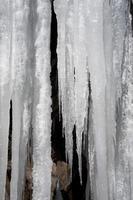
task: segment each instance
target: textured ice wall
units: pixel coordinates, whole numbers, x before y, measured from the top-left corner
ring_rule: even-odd
[[[72,132],[75,125],[76,131],[77,152],[79,159],[79,168],[80,176],[82,171],[81,162],[82,138],[83,134],[88,135],[89,149],[88,147],[89,166],[88,179],[91,184],[87,184],[86,193],[86,200],[91,195],[92,199],[97,200],[127,200],[133,199],[133,137],[132,135],[133,127],[133,43],[131,26],[132,20],[130,13],[130,1],[124,0],[55,0],[54,8],[57,16],[58,30],[58,45],[57,49],[58,57],[58,72],[59,92],[60,108],[63,118],[63,127],[65,130],[66,146],[66,150],[69,162],[72,168],[72,155],[73,151]],[[8,143],[9,121],[9,110],[10,100],[12,100],[13,106],[12,160],[11,200],[20,200],[23,192],[29,130],[33,128],[33,200],[50,200],[51,174],[51,144],[50,140],[51,134],[51,97],[50,74],[50,34],[51,12],[51,4],[50,0],[18,0],[14,1],[6,0],[4,1],[0,0],[1,5],[0,8],[0,199],[4,200],[5,195]],[[88,87],[90,83],[91,94]],[[87,131],[87,124],[89,124],[89,128]],[[89,116],[88,115],[88,108],[89,104]],[[88,103],[91,98],[91,104]]]
[[[118,69],[121,72],[119,80],[118,87],[119,85],[118,92],[116,98],[118,110],[117,116],[120,116],[117,124],[117,129],[116,152],[116,199],[128,200],[133,198],[133,192],[132,188],[133,180],[132,174],[133,170],[133,154],[132,143],[133,139],[132,134],[133,123],[132,114],[133,87],[132,83],[133,79],[133,43],[131,23],[132,22],[131,15],[127,12],[130,6],[128,1],[120,1],[116,3],[119,13],[118,17],[118,12],[114,11],[114,16],[115,24],[114,28],[115,34],[115,43],[114,41],[115,47],[114,49],[115,53],[114,60],[115,74],[118,78]],[[121,30],[121,34],[120,31],[118,31]]]
[[[33,199],[38,200],[46,200],[50,199],[51,177],[51,144],[50,140],[51,134],[51,104],[50,69],[50,35],[51,13],[51,4],[49,0],[42,1],[20,0],[14,1],[1,1],[0,12],[0,199],[5,200],[5,190],[7,161],[8,143],[9,123],[10,100],[12,100],[13,110],[12,152],[11,173],[11,181],[10,188],[11,186],[10,200],[18,200],[22,199],[22,194],[24,187],[25,168],[27,156],[27,145],[29,137],[29,133],[32,126],[33,132]]]
[[[131,24],[130,7],[130,1],[124,0],[104,0],[100,1],[82,0],[69,0],[67,1],[55,0],[55,11],[57,16],[58,28],[58,45],[57,49],[58,57],[59,95],[60,101],[60,105],[63,117],[63,127],[65,128],[66,146],[66,150],[68,154],[69,162],[72,163],[72,133],[74,125],[76,126],[77,151],[79,159],[79,169],[81,175],[81,160],[82,138],[82,134],[86,134],[85,122],[89,121],[89,147],[88,151],[89,157],[89,172],[88,179],[90,179],[90,190],[92,198],[100,200],[115,199],[132,199],[132,150],[131,146],[132,142],[132,102],[132,43]],[[89,117],[87,112],[89,92],[88,91],[88,81],[90,81],[91,89],[91,96],[92,102]],[[89,198],[89,192],[86,192],[86,198]]]

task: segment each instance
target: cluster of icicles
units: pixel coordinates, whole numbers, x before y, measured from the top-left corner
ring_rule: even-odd
[[[57,49],[58,61],[58,75],[59,91],[60,109],[63,119],[63,127],[65,131],[66,146],[66,150],[69,163],[72,167],[72,153],[73,149],[72,138],[72,133],[75,125],[76,133],[77,150],[79,161],[79,170],[81,175],[81,162],[82,140],[83,135],[88,135],[88,163],[89,167],[88,174],[88,181],[86,189],[86,200],[90,197],[94,200],[129,200],[133,199],[133,42],[131,25],[132,21],[130,13],[130,0],[54,0],[54,7],[57,18],[58,28],[58,45]],[[0,0],[0,200],[4,200],[5,196],[5,188],[7,164],[9,126],[9,118],[10,100],[12,100],[13,108],[12,154],[12,166],[11,189],[10,200],[21,200],[24,182],[25,166],[27,152],[26,148],[30,132],[32,126],[33,144],[33,200],[50,200],[51,180],[51,170],[52,166],[51,153],[51,92],[50,73],[51,69],[50,62],[50,37],[51,15],[51,0]],[[89,83],[92,87],[89,91]]]

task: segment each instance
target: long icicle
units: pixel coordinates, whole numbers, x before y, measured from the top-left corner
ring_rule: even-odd
[[[86,39],[85,41],[86,35],[86,16],[85,1],[81,0],[76,1],[76,0],[74,2],[74,39],[75,37],[74,44],[74,57],[75,77],[75,100],[74,98],[75,104],[75,114],[76,134],[77,150],[79,161],[79,170],[81,179],[82,181],[82,159],[81,155],[82,151],[82,134],[86,135],[86,132],[85,123],[88,119],[88,101],[89,91],[88,84],[89,86],[88,80],[89,82],[88,63],[87,56]]]
[[[81,159],[82,139],[82,135],[85,129],[84,130],[85,121],[87,117],[88,95],[88,77],[87,54],[85,40],[86,32],[85,25],[84,2],[78,0],[72,1],[64,1],[56,0],[54,6],[55,4],[55,11],[57,15],[58,27],[58,46],[57,50],[58,56],[58,66],[59,88],[59,92],[60,104],[62,109],[63,123],[63,127],[65,130],[66,147],[66,151],[68,154],[69,162],[72,168],[73,141],[72,138],[72,134],[75,124],[76,126],[76,133],[77,149],[79,160],[79,170],[81,176]]]
[[[90,80],[92,92],[93,114],[93,123],[94,139],[96,155],[96,172],[97,170],[96,179],[96,199],[101,200],[107,200],[108,198],[108,193],[107,172],[107,158],[106,154],[107,150],[106,141],[106,136],[105,107],[105,93],[106,81],[105,60],[104,53],[103,48],[104,50],[103,37],[103,1],[98,1],[98,0],[93,3],[89,0],[89,12],[88,33],[89,42],[88,53],[88,61],[90,76]]]
[[[51,171],[52,167],[51,156],[51,141],[50,143],[51,137],[51,97],[50,74],[50,34],[51,12],[51,5],[49,0],[38,0],[37,3],[37,11],[36,9],[37,19],[35,37],[35,50],[36,48],[35,57],[35,63],[36,63],[35,67],[34,88],[34,99],[33,122],[33,177],[33,200],[50,200],[51,180]]]
[[[34,27],[33,23],[34,19],[33,14],[34,11],[32,10],[34,5],[34,2],[30,0],[28,0],[27,3],[27,20],[26,31],[27,37],[26,35],[27,41],[27,56],[28,58],[26,66],[26,74],[24,87],[23,102],[23,106],[22,110],[23,110],[21,118],[21,127],[22,129],[20,137],[19,154],[19,171],[18,190],[18,199],[21,199],[25,188],[24,182],[27,168],[26,163],[29,152],[27,147],[29,138],[31,140],[33,139],[31,138],[30,138],[32,134],[30,136],[30,132],[32,129],[31,125],[32,115],[32,109],[33,103],[32,105],[33,97],[33,89],[34,69],[34,38],[33,40],[34,34]]]
[[[59,94],[60,105],[63,119],[63,126],[65,134],[65,141],[66,139],[65,145],[66,149],[66,153],[70,166],[72,167],[73,146],[72,132],[74,128],[74,123],[75,119],[74,112],[74,75],[73,54],[72,55],[73,48],[73,20],[72,22],[73,16],[73,5],[70,0],[70,2],[64,1],[66,0],[62,1],[58,0],[60,1],[55,1],[54,6],[57,17],[58,27],[58,45],[57,49],[58,59],[58,64]]]
[[[130,186],[127,187],[127,180],[129,181],[128,177],[129,175],[129,167],[126,167],[127,163],[126,157],[125,156],[125,152],[127,148],[125,144],[129,142],[124,140],[127,140],[127,132],[124,127],[124,123],[125,119],[123,119],[124,115],[126,115],[124,105],[126,101],[124,100],[125,96],[124,88],[122,87],[123,81],[122,82],[123,70],[125,70],[126,71],[127,70],[127,66],[126,66],[126,70],[123,68],[125,68],[125,58],[129,60],[128,48],[129,42],[128,38],[129,30],[129,21],[128,23],[129,17],[128,18],[129,12],[129,2],[126,0],[122,1],[124,0],[115,1],[117,0],[112,0],[112,20],[113,26],[112,24],[113,32],[113,67],[115,79],[116,93],[116,99],[115,97],[117,111],[116,109],[116,131],[115,152],[115,166],[116,172],[115,177],[116,175],[115,196],[116,200],[123,199],[130,199],[130,193],[129,195]]]
[[[19,195],[19,177],[20,173],[19,169],[20,153],[20,141],[20,137],[23,133],[26,130],[23,130],[23,120],[22,120],[24,105],[24,90],[26,82],[27,64],[28,55],[27,48],[27,31],[26,33],[28,22],[28,11],[29,13],[28,4],[29,6],[28,0],[27,1],[21,0],[22,1],[18,0],[14,2],[12,2],[13,19],[12,34],[12,78],[13,82],[12,87],[12,92],[13,114],[13,123],[12,144],[12,166],[11,187],[11,200],[17,200]]]
[[[133,62],[133,42],[131,24],[131,17],[129,13],[127,11],[126,26],[126,30],[125,28],[126,33],[124,38],[123,59],[121,71],[122,74],[121,79],[121,87],[122,91],[121,102],[121,113],[120,120],[121,120],[119,137],[117,145],[118,145],[118,150],[116,168],[116,199],[119,200],[121,199],[124,200],[132,199],[133,195],[132,189],[133,181],[132,171],[133,161],[133,154],[132,144],[133,140],[132,133],[133,125],[132,118],[133,114],[132,110],[133,106],[132,107],[133,95],[133,66],[132,68]],[[129,9],[129,7],[126,8]]]
[[[115,114],[116,110],[115,105],[115,93],[116,95],[115,80],[113,66],[113,45],[112,40],[113,42],[112,34],[113,36],[112,26],[113,28],[112,21],[112,2],[108,0],[106,0],[105,2],[104,0],[103,15],[103,31],[104,51],[105,58],[106,74],[106,80],[107,78],[105,97],[106,105],[105,103],[106,111],[106,135],[107,139],[106,143],[107,147],[107,166],[108,186],[108,191],[109,199],[115,199],[115,146],[116,140],[115,142],[116,134],[116,127]]]
[[[10,102],[11,92],[10,83],[11,85],[10,78],[11,74],[10,69],[10,41],[11,37],[10,26],[11,23],[10,18],[10,1],[8,0],[3,1],[1,0],[0,3],[1,4],[0,9],[0,199],[3,200],[5,199],[5,191],[6,177],[7,163],[8,143],[9,123],[9,116]]]

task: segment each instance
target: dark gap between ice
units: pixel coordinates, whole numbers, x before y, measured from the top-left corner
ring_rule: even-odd
[[[63,137],[62,130],[62,120],[60,116],[59,110],[59,106],[58,89],[58,79],[57,60],[57,55],[56,51],[57,45],[57,36],[58,38],[57,29],[57,21],[55,11],[54,13],[53,1],[51,2],[52,6],[52,10],[51,23],[51,39],[50,43],[51,57],[51,75],[50,75],[52,90],[52,96],[51,94],[52,100],[52,112],[51,116],[52,120],[51,137],[52,153],[53,162],[54,161],[61,160],[65,161],[65,138]]]
[[[8,143],[8,153],[7,168],[6,182],[5,191],[5,199],[10,199],[10,189],[11,173],[11,168],[12,152],[12,133],[13,121],[12,114],[13,110],[12,105],[12,99],[10,102],[9,118],[9,128]]]
[[[58,73],[57,64],[58,60],[56,51],[57,47],[58,30],[57,25],[57,20],[53,4],[54,1],[51,1],[52,7],[51,29],[51,39],[50,43],[51,57],[51,77],[50,75],[52,90],[52,116],[51,114],[52,121],[51,138],[52,154],[52,158],[53,162],[56,162],[60,160],[66,162],[65,151],[65,139],[63,136],[62,117],[60,113],[59,112],[59,106],[58,85]],[[74,142],[73,151],[73,161],[72,174],[73,172],[72,178],[72,182],[70,186],[70,190],[72,190],[72,197],[71,199],[66,195],[65,194],[63,200],[85,200],[85,196],[86,190],[85,192],[87,180],[87,167],[88,169],[87,162],[87,154],[86,156],[84,151],[82,157],[82,165],[83,171],[82,173],[83,177],[83,181],[81,186],[80,182],[78,166],[78,157],[76,149],[77,149],[76,144],[76,130],[74,127],[73,136],[73,144]],[[86,144],[88,140],[88,139],[87,137],[83,139]],[[88,87],[89,91],[90,89],[90,84]]]
[[[132,0],[130,0],[130,13],[132,18],[131,22],[132,28],[132,37],[133,35],[133,4]]]
[[[79,167],[77,151],[76,136],[76,127],[74,127],[73,134],[73,155],[73,168],[72,173],[73,171],[72,180],[72,186],[74,197],[74,199],[79,200],[86,200],[86,197],[88,200],[92,200],[91,193],[91,187],[90,182],[91,184],[90,175],[89,157],[88,153],[89,145],[89,129],[90,123],[89,121],[90,111],[92,104],[91,93],[91,89],[90,74],[88,74],[88,88],[89,92],[88,101],[88,115],[85,123],[86,134],[83,134],[82,137],[82,174],[81,172],[82,178],[82,185],[80,181],[79,171]],[[90,195],[85,195],[88,194]]]
[[[94,199],[92,195],[93,192],[91,188],[91,184],[90,169],[89,161],[90,157],[89,158],[89,153],[88,149],[90,149],[89,146],[91,145],[90,142],[89,138],[90,136],[88,135],[93,133],[90,133],[89,128],[90,130],[90,118],[92,106],[91,85],[90,76],[90,72],[88,75],[88,87],[89,91],[88,104],[88,110],[87,125],[86,129],[87,133],[88,134],[84,135],[83,140],[84,146],[84,150],[82,147],[82,172],[83,186],[82,184],[83,194],[84,195],[83,198],[85,200],[92,200]]]

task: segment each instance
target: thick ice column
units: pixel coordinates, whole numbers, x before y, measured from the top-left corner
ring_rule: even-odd
[[[13,123],[12,144],[12,167],[11,188],[11,200],[15,200],[19,199],[18,194],[19,196],[19,188],[18,190],[19,182],[19,162],[21,158],[19,153],[20,149],[20,135],[22,134],[23,128],[23,120],[24,98],[25,96],[24,85],[25,87],[27,68],[28,68],[27,63],[28,58],[27,57],[27,34],[28,16],[28,12],[29,10],[28,5],[28,1],[18,0],[14,2],[12,2],[12,13],[13,11],[12,18],[13,21],[12,26],[12,63],[11,61],[12,67],[12,93],[13,115]]]
[[[74,31],[73,29],[74,35],[74,57],[75,77],[75,100],[74,98],[75,104],[75,114],[76,134],[77,150],[79,161],[79,171],[81,176],[81,170],[82,160],[81,156],[82,150],[82,135],[87,133],[85,131],[86,129],[85,124],[88,119],[88,101],[89,89],[89,85],[88,80],[89,82],[88,63],[87,49],[86,42],[86,38],[87,34],[86,23],[87,22],[86,17],[86,6],[85,1],[81,0],[76,1],[76,0],[74,2],[74,19],[73,23]]]
[[[112,2],[108,0],[104,1],[103,14],[104,19],[103,20],[103,29],[104,53],[105,57],[106,75],[106,80],[107,78],[106,87],[105,101],[106,113],[106,131],[107,143],[106,141],[107,149],[107,171],[109,188],[108,192],[109,196],[109,199],[114,199],[115,197],[115,159],[116,131],[116,123],[115,119],[116,109],[115,97],[116,93],[115,81],[113,65],[113,48],[112,37],[113,33],[112,14]]]
[[[5,191],[6,175],[7,163],[8,143],[9,123],[9,119],[10,99],[10,94],[11,96],[10,87],[10,74],[11,76],[10,69],[10,63],[9,65],[10,59],[10,36],[11,38],[10,29],[10,22],[11,24],[10,17],[10,4],[9,0],[2,1],[2,0],[0,2],[0,51],[0,200],[4,200],[5,196]]]
[[[51,97],[50,74],[50,34],[51,12],[51,5],[49,0],[38,0],[37,3],[37,11],[36,9],[37,19],[35,37],[35,59],[36,67],[35,65],[34,88],[34,98],[33,121],[33,176],[33,200],[50,200],[51,184],[51,170],[52,166],[51,157],[51,104]]]
[[[129,2],[125,0],[125,1],[120,0],[118,1],[113,0],[112,3],[113,25],[113,63],[114,73],[116,80],[115,84],[116,86],[116,103],[117,111],[116,116],[117,122],[116,126],[117,130],[116,135],[116,149],[115,154],[116,160],[116,197],[115,195],[116,200],[120,199],[125,200],[132,199],[131,195],[132,191],[131,186],[132,184],[130,183],[132,174],[131,165],[131,158],[128,153],[130,146],[130,142],[132,138],[130,134],[130,126],[132,126],[129,115],[130,115],[132,110],[131,105],[131,83],[130,85],[132,75],[131,64],[129,60],[131,59],[131,46],[132,42],[131,37],[131,26],[129,18]]]
[[[132,109],[133,111],[133,104],[132,106],[133,98],[133,47],[133,42],[131,26],[131,16],[127,17],[127,26],[124,44],[123,64],[122,67],[122,76],[121,80],[122,88],[121,109],[121,123],[118,144],[118,155],[116,169],[116,199],[118,200],[122,199],[123,200],[128,200],[132,199],[133,195],[132,187],[133,183],[133,147],[132,149],[133,142],[133,138],[132,134],[133,124],[132,118],[133,114]]]
[[[127,114],[127,121],[126,119],[127,125],[127,130],[128,134],[127,139],[128,142],[127,147],[128,151],[126,152],[127,154],[127,159],[129,159],[129,179],[130,195],[130,199],[133,199],[133,165],[133,137],[132,133],[133,127],[133,40],[131,24],[131,16],[129,16],[130,18],[130,25],[129,29],[130,29],[129,35],[129,39],[127,44],[128,50],[127,55],[127,59],[129,55],[129,57],[128,66],[126,72],[126,76],[128,87],[128,92],[127,107],[127,111],[126,116]]]
[[[127,17],[128,11],[127,9],[128,5],[128,1],[126,0],[112,0],[112,19],[113,37],[113,63],[114,73],[116,81],[115,85],[116,85],[117,88],[115,89],[117,90],[116,94],[117,102],[119,98],[121,98],[122,93],[121,88],[121,72],[123,63],[124,45],[126,31]]]
[[[106,119],[105,121],[106,113],[105,103],[106,85],[106,75],[104,50],[103,35],[103,1],[98,1],[98,0],[94,2],[90,1],[88,5],[89,7],[88,36],[89,41],[88,44],[88,62],[90,74],[90,79],[92,92],[93,114],[93,122],[94,140],[96,155],[96,198],[99,200],[107,200],[108,198],[108,190],[107,169],[107,160],[106,129]]]

